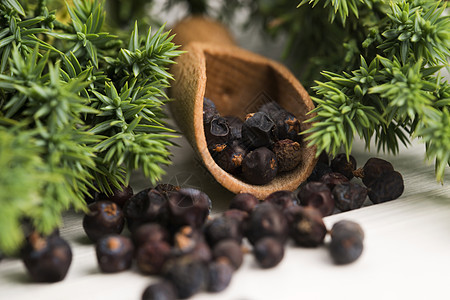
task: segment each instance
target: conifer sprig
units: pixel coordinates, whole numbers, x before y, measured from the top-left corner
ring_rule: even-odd
[[[317,81],[314,89],[318,97],[314,98],[318,105],[314,111],[317,115],[308,121],[315,123],[311,129],[304,132],[311,134],[307,139],[311,145],[317,145],[319,151],[325,151],[336,154],[343,144],[347,154],[350,154],[353,135],[358,134],[368,145],[373,137],[378,148],[396,153],[400,142],[407,145],[412,138],[419,137],[426,145],[426,157],[430,160],[434,160],[436,165],[436,179],[443,182],[446,164],[450,164],[450,135],[447,127],[449,103],[448,84],[437,72],[446,65],[450,52],[450,18],[442,14],[446,3],[423,1],[404,1],[390,2],[390,9],[385,16],[385,27],[380,30],[382,39],[370,46],[383,51],[372,60],[369,67],[361,56],[361,69],[340,74],[322,72],[328,81],[324,82]],[[358,107],[365,105],[365,110]]]
[[[152,34],[151,30],[144,36],[140,36],[137,30],[137,23],[128,48],[121,48],[129,42],[124,42],[117,36],[104,31],[105,12],[104,1],[96,0],[89,1],[73,0],[73,6],[67,4],[70,20],[64,23],[55,19],[55,12],[49,12],[44,1],[29,1],[7,0],[0,3],[0,67],[0,166],[2,170],[0,177],[0,204],[6,208],[0,214],[0,249],[7,253],[15,252],[24,238],[19,226],[23,218],[29,218],[38,230],[45,234],[62,224],[61,213],[70,208],[86,210],[85,200],[89,187],[105,192],[111,192],[111,185],[127,184],[132,170],[141,168],[150,181],[155,183],[164,172],[162,166],[170,163],[170,139],[176,135],[164,123],[163,105],[168,99],[164,91],[172,77],[166,69],[180,53],[171,41],[172,37],[161,28]],[[127,53],[130,59],[119,56],[116,53]]]

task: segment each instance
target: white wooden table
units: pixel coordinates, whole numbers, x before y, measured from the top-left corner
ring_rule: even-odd
[[[219,294],[201,293],[191,299],[246,299],[250,300],[275,299],[450,299],[450,190],[448,181],[443,187],[434,180],[433,166],[423,164],[423,145],[417,144],[408,149],[402,149],[400,156],[377,155],[391,161],[396,169],[405,177],[405,193],[398,199],[387,203],[367,206],[357,210],[326,217],[325,222],[328,227],[341,218],[358,221],[366,232],[364,253],[355,263],[344,266],[333,265],[325,246],[314,249],[299,248],[289,244],[282,262],[274,269],[264,270],[257,267],[252,254],[247,254],[241,268],[236,272],[228,289]],[[69,212],[65,217],[65,224],[60,234],[69,240],[74,254],[72,264],[67,277],[62,282],[51,284],[37,284],[30,282],[22,263],[18,260],[6,259],[0,262],[0,299],[34,299],[58,300],[63,299],[106,299],[110,300],[139,299],[144,288],[158,278],[141,275],[136,269],[116,274],[103,275],[98,269],[93,246],[88,242],[81,226],[82,215]],[[174,165],[168,168],[164,181],[202,188],[213,200],[213,209],[215,213],[225,210],[232,195],[210,179],[192,158],[191,148],[182,139],[180,148],[175,150]],[[364,151],[361,143],[357,142],[353,153],[360,167],[370,157],[376,155]],[[137,172],[133,177],[133,186],[136,192],[151,185]],[[450,179],[448,171],[446,180]]]

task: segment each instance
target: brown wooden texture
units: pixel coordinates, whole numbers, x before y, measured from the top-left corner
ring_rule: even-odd
[[[203,125],[203,100],[205,96],[214,101],[221,115],[234,115],[242,118],[248,113],[256,111],[261,104],[271,101],[275,101],[302,121],[307,119],[307,113],[314,108],[312,101],[304,88],[288,69],[274,61],[232,45],[232,41],[227,31],[217,24],[212,27],[210,20],[206,20],[203,27],[201,18],[196,19],[194,28],[206,28],[200,35],[193,35],[189,28],[190,22],[184,21],[173,30],[177,35],[177,42],[185,41],[183,48],[186,52],[177,59],[177,64],[173,65],[171,71],[175,79],[170,90],[170,96],[175,99],[170,104],[172,114],[180,129],[185,135],[201,161],[217,181],[223,186],[234,193],[249,192],[262,199],[272,192],[279,190],[294,190],[309,176],[315,164],[315,149],[302,144],[302,163],[292,171],[280,174],[271,182],[262,186],[248,184],[223,170],[215,163],[207,148]],[[302,123],[302,130],[309,128],[310,124]],[[206,41],[208,36],[214,36],[213,42]],[[185,32],[190,32],[189,38],[181,35]],[[219,34],[213,34],[217,30]]]

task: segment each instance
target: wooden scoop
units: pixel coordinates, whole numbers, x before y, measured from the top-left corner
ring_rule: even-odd
[[[216,180],[224,187],[234,193],[246,192],[252,193],[260,199],[263,199],[272,192],[280,190],[295,190],[311,173],[316,163],[315,152],[315,147],[307,147],[305,141],[302,146],[302,163],[295,169],[285,173],[278,174],[274,180],[265,185],[251,185],[221,169],[214,161],[208,150],[203,125],[203,100],[205,96],[214,101],[219,112],[222,116],[233,115],[244,119],[247,113],[254,112],[264,103],[271,101],[275,101],[288,111],[295,115],[302,124],[302,130],[309,128],[311,124],[302,122],[307,119],[306,113],[312,110],[314,106],[307,92],[294,76],[281,64],[251,52],[242,49],[236,46],[230,33],[221,25],[211,20],[201,17],[191,17],[180,22],[171,31],[176,34],[174,41],[182,46],[186,52],[177,59],[171,70],[175,80],[172,84],[169,93],[175,100],[169,103],[173,117],[199,157],[201,161]]]

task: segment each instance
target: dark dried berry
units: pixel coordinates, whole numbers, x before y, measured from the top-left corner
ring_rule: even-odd
[[[131,197],[124,207],[124,213],[127,220],[128,228],[132,231],[143,224],[153,222],[157,222],[164,223],[168,217],[168,205],[166,197],[161,193],[155,189],[146,189]]]
[[[84,217],[83,220],[83,228],[90,240],[96,241],[103,236],[110,234],[118,234],[122,232],[124,226],[125,220],[123,212],[118,205],[112,202],[108,201],[99,201],[88,205],[89,211]]]
[[[355,183],[349,182],[344,182],[336,185],[332,191],[334,197],[335,203],[336,208],[343,212],[351,210],[361,208],[366,198],[368,193],[367,189],[361,185]]]
[[[111,187],[112,193],[112,194],[99,193],[97,201],[101,201],[105,200],[110,201],[115,203],[120,207],[122,208],[127,201],[133,196],[133,190],[131,186],[127,186],[121,185],[120,189],[114,186]]]
[[[213,118],[219,115],[219,114],[213,101],[205,97],[204,96],[203,105],[203,123],[210,123]]]
[[[236,219],[228,218],[223,216],[219,216],[207,222],[204,229],[204,234],[208,244],[212,247],[219,242],[226,239],[231,239],[235,240],[239,243],[241,243],[243,236],[241,225]]]
[[[217,261],[225,258],[229,261],[232,267],[236,270],[242,265],[243,259],[243,255],[242,248],[240,244],[234,240],[223,240],[217,243],[212,250],[213,259]]]
[[[276,140],[275,133],[275,124],[272,120],[266,113],[262,112],[258,112],[247,115],[242,127],[242,139],[245,145],[250,149],[255,149],[261,147],[271,147]]]
[[[288,235],[288,225],[286,220],[283,214],[279,208],[273,204],[269,202],[263,202],[254,208],[251,214],[248,222],[248,226],[246,234],[248,239],[250,243],[255,244],[257,240],[268,236],[273,237],[279,239],[283,244],[286,240]]]
[[[99,267],[102,272],[109,273],[119,272],[130,268],[132,263],[134,248],[132,241],[128,238],[124,236],[118,235],[109,235],[101,238],[97,241],[96,246],[96,254]]]
[[[211,121],[211,122],[206,125],[205,130],[205,134],[206,140],[208,147],[208,149],[212,152],[216,151],[216,148],[221,145],[226,145],[229,139],[230,135],[230,131],[229,127],[228,122],[225,118],[215,116]]]
[[[274,179],[277,173],[278,168],[275,154],[266,147],[261,147],[252,151],[246,155],[242,163],[242,170],[243,176],[248,183],[258,185],[263,185],[268,183]]]
[[[203,263],[193,259],[189,255],[169,260],[166,264],[164,268],[164,275],[167,279],[173,283],[176,288],[177,292],[177,296],[182,299],[185,299],[190,297],[201,290],[205,286],[207,279],[208,274]]]
[[[29,236],[27,243],[21,252],[23,261],[25,266],[33,281],[38,282],[57,282],[63,280],[65,277],[71,264],[72,258],[72,252],[68,243],[62,238],[58,236],[44,237],[40,236],[36,231]]]
[[[164,227],[157,223],[148,223],[140,226],[135,229],[132,233],[132,239],[136,248],[146,243],[150,243],[162,241],[169,242],[170,238],[168,230]]]
[[[322,219],[321,213],[316,209],[312,207],[302,207],[299,206],[295,207],[290,207],[284,211],[289,224],[289,230],[290,236],[298,246],[307,247],[316,247],[322,244],[326,235],[327,231],[326,227]]]
[[[242,210],[234,209],[229,209],[224,212],[223,212],[222,216],[236,221],[239,225],[241,231],[245,236],[245,233],[247,229],[247,222],[249,218],[249,213],[246,212]]]
[[[242,162],[247,153],[247,152],[236,140],[234,142],[227,144],[225,148],[215,154],[213,157],[216,163],[224,170],[229,173],[235,174],[240,172],[241,168]]]
[[[385,160],[378,158],[370,158],[365,164],[362,168],[355,170],[354,175],[361,178],[366,187],[370,187],[378,178],[382,176],[384,172],[395,171],[391,163]]]
[[[229,139],[232,140],[240,140],[242,137],[242,129],[243,121],[239,118],[235,116],[225,116],[225,118],[228,122],[230,130],[230,135]]]
[[[200,231],[193,228],[189,226],[183,226],[175,233],[174,238],[174,253],[176,256],[180,256],[189,254],[193,260],[194,259],[205,262],[209,262],[212,258],[211,250],[209,246],[206,242],[203,235]]]
[[[331,192],[327,185],[321,182],[308,182],[299,190],[298,194],[298,198],[301,206],[311,206],[319,210],[322,214],[322,216],[327,216],[332,214],[335,206],[333,197]]]
[[[176,300],[177,298],[177,294],[175,286],[170,282],[166,280],[164,280],[159,282],[151,284],[152,285],[147,286],[142,295],[141,300]]]
[[[363,242],[364,236],[362,228],[355,222],[343,220],[335,224],[332,228],[330,233],[331,237],[331,241],[329,247],[330,253],[334,263],[339,264],[346,264],[351,263],[358,259],[361,255],[363,251]]]
[[[276,125],[276,133],[279,140],[289,139],[300,144],[302,143],[302,138],[299,134],[301,131],[301,125],[299,120],[292,114],[286,111],[282,111],[275,114],[271,114],[271,116]]]
[[[168,199],[169,206],[170,224],[176,228],[187,225],[191,226],[195,228],[200,228],[204,223],[211,209],[211,200],[205,193],[199,190],[190,188],[183,188],[178,191],[174,191],[169,194]]]
[[[154,275],[161,274],[163,267],[167,260],[172,257],[171,247],[168,243],[163,241],[156,242],[146,243],[138,247],[135,255],[137,266],[142,273]]]
[[[355,159],[351,154],[347,160],[347,156],[345,153],[341,153],[336,155],[336,157],[332,159],[331,164],[331,169],[335,172],[343,174],[346,177],[350,180],[354,177],[353,173],[356,169],[357,164]]]
[[[212,292],[220,292],[226,289],[229,285],[231,281],[234,269],[227,260],[220,260],[212,262],[208,265],[208,280],[207,291]]]
[[[333,172],[332,171],[332,170],[328,164],[325,164],[319,161],[315,166],[312,172],[308,178],[307,177],[307,182],[309,182],[320,181],[320,180],[325,174]]]
[[[325,183],[331,191],[336,186],[334,185],[340,184],[346,182],[348,182],[348,178],[342,174],[340,173],[332,172],[322,176],[322,177],[320,180],[320,182]]]
[[[390,171],[382,174],[382,176],[372,182],[372,183],[368,190],[368,195],[371,201],[375,204],[392,200],[396,199],[401,196],[404,190],[404,184],[402,176],[399,172],[395,171]]]
[[[253,252],[258,263],[262,268],[270,268],[274,267],[280,263],[284,256],[284,245],[279,240],[272,237],[266,237],[258,240],[254,246]]]
[[[293,192],[285,190],[280,190],[282,191],[277,191],[270,194],[264,199],[265,202],[269,202],[277,206],[278,207],[282,210],[288,207],[298,205],[297,200],[295,195]]]
[[[283,109],[277,102],[272,101],[270,102],[264,103],[259,109],[259,111],[264,112],[270,116],[275,114],[281,111],[284,111],[284,107]]]
[[[350,232],[362,240],[364,240],[365,236],[365,234],[361,226],[357,223],[353,221],[347,220],[342,220],[333,224],[333,226],[331,232],[332,233],[334,232],[335,235],[339,233],[346,232]]]
[[[276,142],[273,147],[273,151],[276,155],[278,166],[278,171],[283,172],[290,171],[294,169],[300,164],[302,159],[301,152],[301,147],[299,143],[288,139],[284,139]]]
[[[253,209],[259,202],[259,200],[253,194],[247,193],[240,193],[238,194],[237,194],[231,199],[229,208],[232,209],[238,209],[246,212],[250,214]]]

